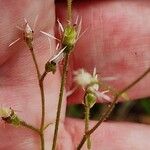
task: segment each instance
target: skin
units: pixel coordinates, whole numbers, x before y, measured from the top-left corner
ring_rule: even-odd
[[[84,68],[92,73],[93,67],[97,67],[97,71],[102,76],[117,76],[118,80],[110,83],[118,89],[125,87],[145,71],[150,66],[150,57],[149,53],[150,45],[150,30],[149,26],[150,22],[150,2],[145,0],[141,1],[117,1],[92,1],[76,2],[74,9],[74,16],[78,15],[83,17],[83,29],[88,28],[88,32],[82,36],[78,43],[74,52],[71,56],[71,61],[69,65],[69,70],[67,89],[73,88],[72,75],[73,70],[80,68]],[[22,26],[24,24],[23,19],[25,17],[33,27],[34,18],[38,13],[39,17],[35,30],[34,47],[41,73],[44,71],[44,65],[47,59],[52,55],[55,48],[55,44],[53,40],[50,51],[47,38],[39,33],[39,30],[54,32],[53,28],[55,20],[55,6],[52,0],[31,0],[1,1],[0,2],[0,88],[0,104],[7,107],[11,107],[17,110],[17,114],[27,122],[39,128],[41,117],[41,107],[39,91],[36,73],[30,53],[23,39],[8,49],[8,45],[14,40],[22,36],[21,31],[15,28],[16,25]],[[146,125],[129,123],[122,123],[108,122],[102,124],[92,136],[93,146],[92,150],[97,150],[101,149],[106,150],[142,150],[146,148],[150,148],[149,137],[150,139],[150,127]],[[64,94],[58,146],[58,150],[73,150],[79,142],[83,133],[84,124],[82,120],[77,120],[69,118],[65,118],[65,111],[67,103],[77,103],[81,102],[81,91],[78,91],[67,99]],[[30,149],[35,150],[39,150],[39,138],[37,134],[25,128],[15,128],[11,126],[0,122],[0,150],[26,150]],[[58,70],[55,75],[48,75],[45,80],[46,110],[46,124],[50,122],[53,123],[46,131],[45,139],[46,145],[46,150],[48,150],[52,144],[52,140],[60,82],[60,73]],[[134,99],[149,96],[150,80],[148,75],[129,92],[130,99]],[[61,21],[65,14],[65,6],[60,2],[56,5],[57,15]],[[91,125],[95,124],[92,121]]]

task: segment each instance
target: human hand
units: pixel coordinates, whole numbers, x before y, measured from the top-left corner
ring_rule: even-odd
[[[88,31],[79,41],[74,52],[71,57],[70,70],[70,77],[69,88],[72,84],[71,74],[73,70],[80,68],[84,68],[90,71],[95,67],[102,76],[117,76],[118,80],[112,84],[121,89],[126,86],[139,76],[149,67],[150,59],[149,50],[150,46],[149,42],[150,38],[149,20],[150,12],[149,7],[150,3],[147,1],[122,1],[90,2],[86,1],[82,2],[75,2],[74,14],[83,17],[83,29],[88,27]],[[18,42],[10,48],[7,47],[16,37],[21,36],[15,26],[23,24],[23,17],[27,18],[32,24],[37,13],[39,17],[35,32],[35,41],[34,43],[36,54],[41,71],[44,72],[44,64],[49,57],[48,42],[46,38],[38,33],[38,30],[45,30],[50,29],[51,33],[53,32],[54,21],[55,17],[54,6],[53,1],[43,0],[24,1],[18,1],[0,2],[0,14],[1,18],[0,29],[0,43],[1,47],[0,56],[0,80],[1,84],[0,95],[0,104],[13,108],[18,110],[17,114],[27,122],[39,128],[41,116],[41,109],[40,97],[36,73],[33,62],[28,49],[24,42]],[[126,149],[131,150],[143,150],[145,147],[150,148],[149,140],[150,134],[149,127],[145,125],[132,124],[126,123],[103,123],[93,135],[92,144],[94,150],[102,149],[105,150],[122,150]],[[21,128],[15,128],[9,125],[3,128],[1,123],[0,134],[0,149],[23,150],[31,149],[35,150],[39,149],[39,137],[33,132],[27,129]],[[46,150],[50,149],[52,142],[57,103],[60,83],[60,74],[58,70],[54,76],[50,74],[46,77],[45,82],[46,108],[46,123],[52,123],[46,131]],[[58,149],[65,150],[70,150],[75,148],[79,142],[84,130],[84,124],[81,120],[77,120],[65,118],[66,96],[64,96],[64,101],[62,111]],[[129,92],[131,99],[149,96],[150,80],[148,75]],[[60,2],[56,7],[58,16],[61,19],[65,14],[65,9]],[[80,92],[73,94],[67,102],[74,103],[81,100]],[[52,50],[56,49],[53,42]]]

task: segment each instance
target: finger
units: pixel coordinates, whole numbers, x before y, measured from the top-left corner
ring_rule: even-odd
[[[37,21],[35,30],[44,30],[46,27],[50,29],[54,26],[54,21],[51,20],[52,16],[54,19],[54,8],[49,4],[53,2],[51,0],[50,2],[46,0],[43,2],[39,0],[38,2],[33,0],[32,2],[30,1],[17,1],[1,2],[1,6],[0,12],[1,16],[0,17],[1,22],[0,25],[0,43],[1,47],[0,56],[0,65],[4,63],[10,56],[15,51],[7,47],[13,41],[22,36],[22,33],[16,27],[18,26],[23,27],[25,23],[24,20],[25,17],[30,24],[32,28],[37,15],[38,16],[38,20]],[[38,33],[38,35],[36,37],[40,35]],[[15,49],[17,47],[16,45]]]
[[[22,33],[16,29],[16,25],[22,26],[24,23],[23,19],[26,18],[32,26],[34,23],[35,16],[39,15],[34,35],[34,49],[40,69],[40,72],[43,73],[44,69],[44,65],[50,56],[48,40],[43,36],[39,34],[37,30],[44,30],[49,29],[53,34],[53,30],[55,19],[54,2],[48,0],[18,1],[0,1],[0,16],[6,16],[0,18],[1,21],[0,26],[0,67],[0,104],[6,107],[11,107],[16,110],[20,110],[17,113],[20,118],[38,128],[39,128],[41,120],[41,101],[36,72],[30,52],[27,47],[23,39],[8,49],[8,45],[19,36],[22,36]],[[27,130],[23,128],[14,128],[7,124],[4,129],[0,123],[0,149],[10,150],[8,149],[16,150],[39,149],[40,145],[39,136],[33,132]],[[60,82],[60,75],[57,71],[55,75],[47,76],[44,83],[44,87],[46,100],[46,119],[45,126],[49,123],[53,123],[46,131],[45,141],[46,145],[46,150],[50,148],[53,135],[54,124],[56,112],[57,100],[59,92]],[[61,119],[63,122],[65,106],[65,101],[62,110],[62,114]],[[52,41],[52,48],[54,51],[54,41]]]
[[[93,133],[91,137],[92,145],[92,149],[97,150],[101,149],[106,150],[127,150],[125,149],[132,150],[141,150],[150,148],[149,137],[150,139],[150,127],[146,125],[130,123],[115,123],[112,122],[108,123],[104,123]],[[67,131],[71,134],[72,140],[74,146],[74,150],[77,147],[81,139],[84,134],[84,122],[80,120],[72,119],[67,119],[66,122],[65,121]],[[91,124],[91,128],[95,123],[94,120]],[[83,150],[86,149],[86,144],[84,144],[84,146]]]
[[[73,71],[79,68],[84,68],[92,73],[94,67],[96,67],[98,72],[101,76],[105,77],[112,76],[118,78],[113,82],[108,83],[119,89],[121,89],[128,85],[145,71],[149,67],[150,63],[150,57],[149,53],[150,45],[149,41],[150,39],[150,31],[149,27],[150,19],[150,12],[149,7],[150,3],[146,0],[142,1],[92,1],[80,2],[74,1],[74,16],[81,16],[83,19],[83,30],[88,27],[88,30],[82,37],[78,42],[75,50],[72,56],[72,60],[70,68]],[[150,80],[149,76],[147,76],[129,92],[129,96],[133,99],[142,97],[149,96]],[[81,98],[81,92],[78,92],[71,96],[68,102],[78,102]],[[57,13],[59,18],[63,18],[65,15],[62,10],[63,8],[60,2],[57,7]],[[70,87],[72,87],[72,75],[70,78]]]

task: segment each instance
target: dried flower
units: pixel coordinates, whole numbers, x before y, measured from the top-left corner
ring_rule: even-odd
[[[84,70],[85,69],[80,69],[74,72],[74,80],[77,84],[83,88],[85,88],[89,85],[93,84],[93,87],[96,86],[98,86],[98,84],[95,84],[95,85],[92,83],[98,83],[97,75],[94,73],[92,74],[94,75],[92,75]]]
[[[59,49],[59,45],[57,45],[56,48],[57,54],[56,54],[50,58],[48,62],[46,63],[45,68],[46,72],[52,72],[54,74],[56,71],[56,66],[64,57],[65,56],[64,51],[66,47],[64,47],[64,48],[58,51],[58,49]]]
[[[0,108],[0,116],[2,119],[3,120],[7,123],[11,124],[15,126],[19,126],[21,122],[21,121],[17,115],[16,115],[15,111],[11,108]]]
[[[61,49],[55,54],[55,55],[50,58],[49,62],[53,62],[57,64],[58,63],[63,59],[65,54],[64,55],[64,51],[66,47],[65,47]],[[59,49],[59,48],[58,47],[58,49]],[[56,50],[57,52],[57,49]]]
[[[26,19],[24,19],[26,24],[25,23],[24,35],[24,39],[29,48],[29,49],[33,49],[33,43],[32,45],[33,39],[33,33],[34,33],[32,29],[29,25]]]
[[[35,19],[33,29],[31,27],[27,21],[28,20],[24,19],[25,23],[24,27],[22,28],[18,26],[16,27],[23,32],[23,37],[24,38],[20,37],[14,41],[10,44],[9,43],[9,47],[10,47],[16,43],[20,40],[23,39],[26,43],[30,50],[31,49],[32,51],[33,47],[33,42],[32,44],[33,40],[33,35],[34,31],[33,30],[35,27],[38,17],[38,14]]]
[[[9,108],[2,108],[4,107],[0,108],[0,117],[5,118],[9,117],[11,114],[12,110]]]
[[[99,99],[101,98],[105,100],[110,102],[111,100],[111,99],[108,95],[104,94],[110,91],[109,90],[100,92],[99,90],[100,88],[98,77],[96,73],[96,69],[94,68],[93,74],[91,74],[87,72],[83,69],[79,69],[78,71],[75,71],[74,76],[75,74],[74,79],[74,81],[86,91],[85,94],[85,98],[86,102],[90,107],[91,108],[95,103],[97,98]]]

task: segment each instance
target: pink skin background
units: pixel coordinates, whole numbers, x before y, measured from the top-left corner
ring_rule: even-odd
[[[89,28],[79,41],[74,52],[71,57],[71,61],[69,66],[68,89],[73,87],[72,76],[73,69],[84,68],[91,72],[95,66],[102,77],[115,76],[119,79],[111,84],[119,89],[121,89],[127,85],[141,74],[149,67],[150,63],[150,2],[145,0],[139,1],[132,0],[128,1],[85,1],[75,1],[74,16],[82,16],[83,20],[83,30]],[[52,47],[50,51],[47,38],[39,33],[40,30],[54,32],[55,16],[55,6],[57,11],[57,15],[61,21],[65,14],[65,2],[59,2],[56,6],[52,0],[11,0],[7,1],[1,0],[0,3],[0,105],[7,107],[11,107],[17,110],[17,114],[23,118],[27,122],[37,127],[40,125],[41,113],[41,105],[38,85],[35,68],[29,51],[26,45],[22,40],[10,48],[7,46],[14,40],[22,36],[21,31],[14,27],[17,25],[22,26],[24,23],[23,18],[26,18],[32,26],[37,13],[39,16],[35,30],[35,38],[34,46],[41,72],[44,72],[44,64],[49,57],[53,54],[55,47],[54,41],[52,41]],[[104,122],[92,136],[92,150],[141,150],[150,149],[150,127],[146,125],[130,123],[124,123]],[[80,140],[84,130],[84,125],[82,120],[77,120],[69,118],[65,118],[66,103],[80,103],[82,98],[80,90],[67,99],[64,94],[58,145],[58,150],[74,150]],[[38,135],[28,129],[20,128],[15,128],[0,121],[0,150],[39,150],[40,141]],[[46,150],[49,150],[52,144],[53,131],[60,84],[60,73],[58,70],[55,75],[49,74],[45,79],[46,109],[46,123],[52,123],[46,131],[45,138]],[[129,92],[129,95],[132,99],[150,96],[150,76],[148,75]],[[91,122],[92,127],[96,122]]]

